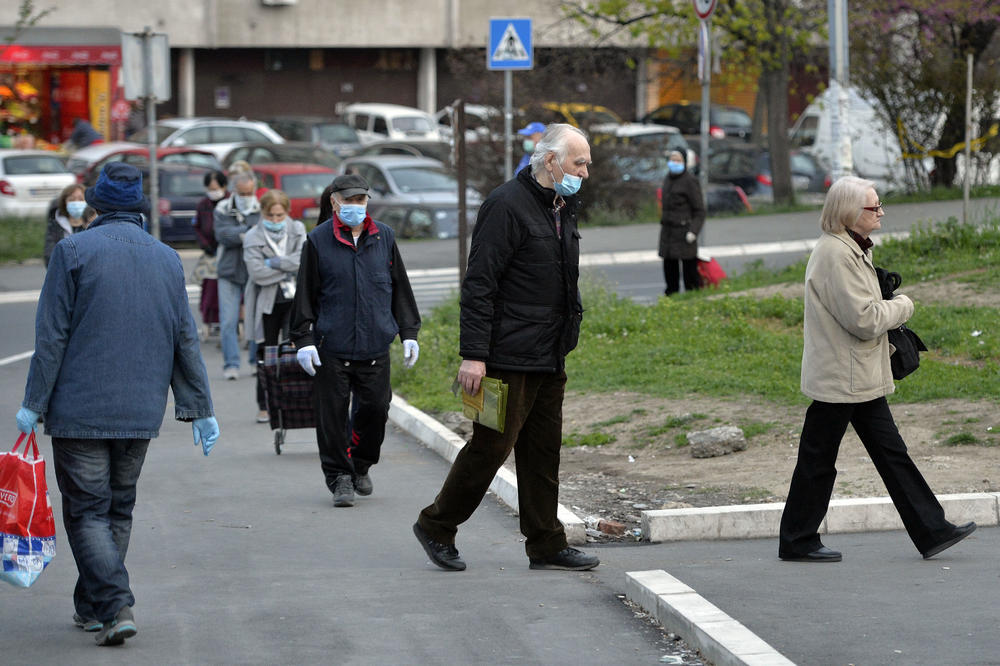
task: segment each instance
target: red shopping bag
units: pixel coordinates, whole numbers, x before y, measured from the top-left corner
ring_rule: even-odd
[[[52,509],[47,490],[44,460],[38,450],[34,432],[27,436],[22,433],[11,451],[0,454],[0,544],[3,548],[0,563],[0,579],[19,587],[28,587],[36,580],[55,555],[55,528]],[[27,442],[22,452],[17,451],[27,437]]]
[[[698,257],[697,266],[698,271],[703,286],[718,286],[721,281],[727,277],[726,273],[716,259],[713,257],[707,260]]]

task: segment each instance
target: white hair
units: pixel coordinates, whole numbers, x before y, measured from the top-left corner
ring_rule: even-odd
[[[844,176],[835,181],[827,192],[820,218],[821,229],[828,232],[835,233],[852,228],[864,211],[862,207],[866,205],[866,199],[868,191],[874,189],[875,185],[872,181],[852,176]]]
[[[532,174],[536,176],[544,170],[544,158],[549,153],[555,153],[557,160],[561,163],[568,154],[568,142],[571,135],[576,134],[586,139],[586,134],[577,127],[562,123],[554,123],[547,126],[543,136],[536,144],[534,152],[530,159]]]

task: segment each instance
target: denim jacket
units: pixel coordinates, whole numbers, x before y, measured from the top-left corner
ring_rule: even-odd
[[[177,253],[144,231],[139,213],[107,213],[94,220],[88,230],[59,241],[53,252],[37,306],[35,351],[30,363],[23,406],[43,414],[47,433],[54,437],[88,439],[149,439],[157,436],[166,408],[168,387],[173,391],[176,419],[186,421],[214,415],[208,380],[201,354],[195,321],[189,307],[182,264]]]

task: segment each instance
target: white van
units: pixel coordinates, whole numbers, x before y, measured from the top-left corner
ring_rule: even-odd
[[[894,128],[887,126],[878,116],[873,106],[861,97],[856,88],[848,88],[849,121],[854,172],[859,176],[874,181],[880,194],[906,188],[906,174],[899,142]],[[833,164],[833,149],[831,130],[832,116],[836,107],[828,88],[808,106],[798,119],[790,131],[791,145],[815,156],[827,166]]]
[[[419,109],[394,104],[374,103],[354,103],[345,106],[342,113],[346,123],[355,129],[361,142],[366,143],[383,140],[406,141],[410,140],[439,141],[441,137],[437,123],[432,115]]]

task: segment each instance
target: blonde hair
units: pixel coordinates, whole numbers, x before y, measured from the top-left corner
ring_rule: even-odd
[[[863,208],[866,204],[866,196],[868,191],[874,189],[875,185],[872,181],[852,176],[844,176],[834,182],[827,193],[820,218],[821,230],[832,233],[837,233],[853,227],[863,212]]]
[[[266,215],[274,204],[278,204],[284,207],[286,212],[290,213],[291,209],[289,196],[280,189],[271,189],[264,193],[260,198],[261,211]]]

